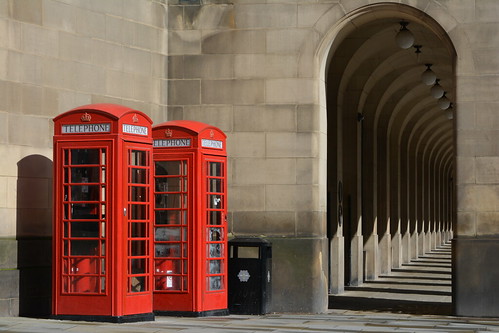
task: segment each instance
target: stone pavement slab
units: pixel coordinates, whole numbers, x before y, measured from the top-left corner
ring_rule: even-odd
[[[330,310],[326,313],[313,315],[299,314],[271,314],[263,316],[257,316],[233,315],[221,317],[188,318],[172,317],[157,317],[154,322],[129,323],[122,324],[62,321],[57,320],[37,319],[18,317],[6,317],[0,318],[0,332],[34,332],[47,333],[60,332],[83,333],[127,333],[131,332],[148,333],[172,332],[191,333],[234,333],[251,332],[260,333],[264,332],[281,333],[366,332],[448,332],[455,333],[495,331],[499,332],[499,319],[479,318],[462,318],[450,316],[416,315],[337,310]]]

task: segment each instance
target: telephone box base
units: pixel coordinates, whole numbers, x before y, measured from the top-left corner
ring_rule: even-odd
[[[62,320],[78,321],[99,322],[122,323],[142,322],[147,321],[154,321],[155,317],[154,313],[145,313],[143,314],[139,314],[120,316],[109,316],[87,315],[53,315],[50,317],[51,319]]]
[[[213,310],[197,312],[185,311],[154,311],[155,316],[161,316],[182,317],[199,317],[220,316],[228,316],[229,314],[229,310],[227,309],[221,309],[217,310]]]

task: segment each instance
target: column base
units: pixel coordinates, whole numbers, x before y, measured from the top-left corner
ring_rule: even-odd
[[[330,293],[335,294],[340,294],[344,292],[344,255],[343,257],[344,249],[344,237],[340,236],[334,236],[330,241],[330,280],[329,285]]]
[[[389,274],[391,271],[392,254],[391,245],[391,238],[390,234],[384,234],[380,242],[379,243],[379,247],[380,269],[380,274],[385,275]]]
[[[371,235],[365,245],[365,273],[364,271],[366,281],[372,281],[377,279],[379,275],[379,264],[378,241],[378,234],[373,234],[375,235]]]
[[[499,238],[461,238],[453,239],[452,249],[453,253],[453,303],[455,315],[462,316],[485,317],[499,317],[499,288],[497,288],[497,278],[499,275],[499,265],[497,265],[497,255],[499,252]]]
[[[363,236],[357,235],[352,238],[351,243],[351,263],[350,286],[358,286],[362,285],[363,281],[363,264],[364,260],[363,245]]]
[[[392,239],[392,268],[400,268],[402,264],[402,240],[400,232],[397,232]]]

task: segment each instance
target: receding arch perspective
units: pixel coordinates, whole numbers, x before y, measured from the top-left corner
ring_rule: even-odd
[[[411,7],[397,4],[381,4],[360,8],[341,23],[328,49],[328,59],[325,65],[325,105],[327,117],[327,184],[328,236],[330,243],[330,271],[329,288],[331,293],[341,293],[346,285],[355,286],[384,274],[452,239],[455,207],[454,192],[455,164],[455,147],[454,114],[459,106],[455,102],[455,71],[456,53],[444,30],[429,16]],[[439,84],[453,105],[443,110],[431,92],[433,84],[427,85],[422,80],[422,73],[429,68],[434,72]],[[395,38],[401,27],[401,21],[405,21],[415,40],[412,46],[404,49],[397,45]]]

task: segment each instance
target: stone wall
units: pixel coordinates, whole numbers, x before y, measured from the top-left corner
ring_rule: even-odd
[[[166,47],[164,26],[166,11],[165,5],[159,1],[111,1],[0,0],[0,153],[2,157],[0,163],[0,278],[4,282],[0,288],[0,315],[48,315],[50,311],[51,273],[52,164],[53,117],[72,108],[91,103],[117,103],[141,110],[161,121],[166,120],[166,95],[161,93],[165,82],[165,57]]]
[[[324,69],[330,46],[337,37],[356,28],[349,21],[353,12],[364,6],[385,2],[364,0],[299,0],[295,1],[225,0],[0,0],[0,143],[0,276],[10,283],[0,288],[0,315],[48,314],[49,292],[32,293],[34,283],[40,282],[49,289],[50,274],[52,117],[74,107],[86,104],[108,102],[121,104],[146,112],[156,123],[174,119],[194,119],[218,126],[228,134],[229,170],[229,223],[232,236],[266,236],[274,242],[274,311],[322,312],[327,304],[326,171],[327,150]],[[457,52],[456,76],[457,231],[458,237],[470,242],[497,238],[498,185],[497,158],[497,96],[499,65],[498,56],[498,5],[496,0],[457,1],[403,0],[396,3],[409,5],[425,13],[448,34]],[[470,300],[465,280],[458,278],[455,287],[455,301],[460,305]],[[456,261],[458,275],[471,257]],[[489,255],[481,267],[489,266],[495,261]],[[458,306],[458,314],[467,314],[468,308]],[[393,21],[399,20],[395,9]]]

